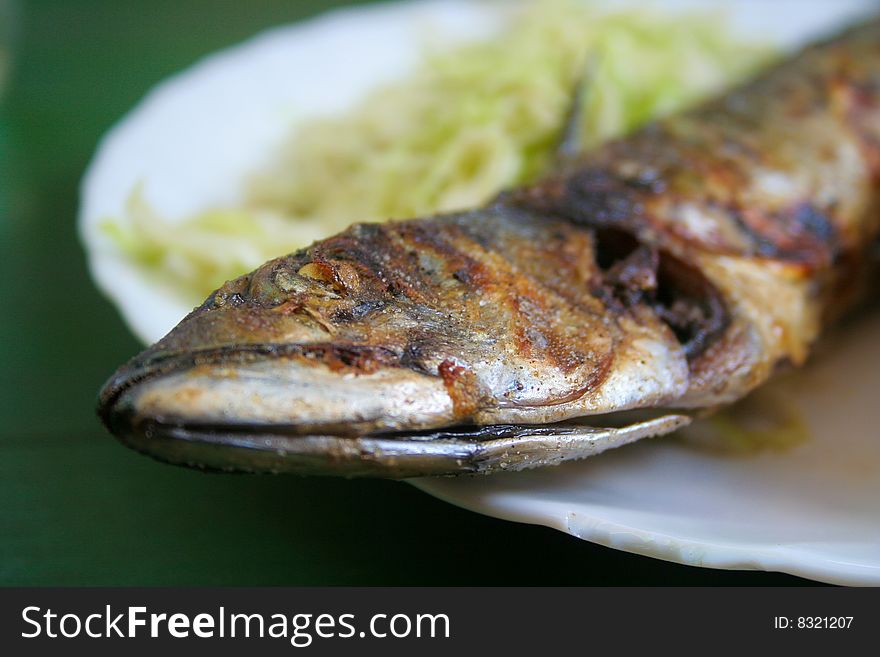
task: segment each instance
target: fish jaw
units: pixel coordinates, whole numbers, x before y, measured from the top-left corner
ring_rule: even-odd
[[[152,366],[124,368],[109,381],[102,394],[101,413],[105,423],[127,446],[165,462],[217,471],[260,472],[402,478],[437,475],[478,474],[529,469],[587,457],[643,439],[674,431],[690,422],[691,417],[678,413],[621,414],[596,418],[592,424],[569,422],[541,425],[504,425],[445,427],[455,410],[445,387],[425,375],[383,371],[360,377],[339,376],[324,366],[279,356],[276,348],[208,353],[152,360]],[[431,424],[446,428],[414,430]],[[226,363],[212,366],[212,358]]]
[[[107,425],[153,423],[218,427],[263,427],[267,430],[301,435],[325,433],[342,436],[436,426],[448,421],[452,414],[452,402],[440,379],[400,368],[380,369],[374,372],[357,374],[335,371],[321,362],[315,362],[291,345],[250,345],[246,348],[231,347],[200,351],[159,360],[147,366],[124,368],[108,384],[102,394],[101,409]]]

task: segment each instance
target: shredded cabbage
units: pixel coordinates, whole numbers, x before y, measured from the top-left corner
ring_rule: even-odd
[[[533,180],[551,164],[578,81],[588,71],[580,134],[585,148],[634,129],[650,119],[678,109],[716,91],[765,62],[771,54],[766,46],[734,39],[725,31],[723,18],[714,12],[665,13],[649,10],[603,10],[591,3],[572,0],[533,0],[524,4],[502,31],[491,39],[438,52],[426,52],[422,65],[407,78],[378,89],[342,115],[308,120],[295,128],[276,161],[252,178],[242,207],[213,209],[181,221],[169,221],[152,210],[138,189],[133,191],[123,220],[107,221],[104,226],[122,252],[151,272],[170,279],[194,302],[228,280],[274,257],[295,250],[358,221],[380,221],[476,206],[505,188]]]

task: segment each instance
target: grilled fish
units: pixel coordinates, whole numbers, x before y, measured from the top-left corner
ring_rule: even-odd
[[[359,224],[301,251],[278,258],[218,289],[164,338],[119,369],[100,392],[99,412],[107,427],[130,447],[170,462],[213,469],[401,477],[519,469],[579,458],[641,438],[674,430],[694,415],[736,401],[784,366],[803,364],[820,331],[866,296],[880,215],[880,19],[808,48],[731,92],[685,113],[662,120],[564,164],[539,183],[510,191],[477,210],[382,224]]]

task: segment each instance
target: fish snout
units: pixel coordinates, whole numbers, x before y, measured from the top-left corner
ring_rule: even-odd
[[[98,413],[108,429],[127,445],[163,460],[210,467],[248,469],[245,449],[227,458],[228,448],[243,443],[258,443],[258,450],[287,453],[310,447],[318,437],[353,449],[358,438],[369,434],[423,429],[448,423],[454,408],[441,379],[406,369],[380,366],[382,355],[364,353],[352,348],[346,353],[328,354],[333,349],[307,345],[251,344],[168,354],[150,350],[117,371],[100,392]],[[380,360],[373,368],[364,368],[364,362]],[[321,458],[333,457],[322,447]],[[198,456],[181,456],[194,451]]]

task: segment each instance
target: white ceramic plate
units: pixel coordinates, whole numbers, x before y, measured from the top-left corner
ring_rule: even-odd
[[[420,480],[419,488],[463,507],[502,518],[550,526],[587,540],[623,550],[697,566],[781,571],[825,582],[854,585],[880,585],[880,408],[876,393],[880,368],[880,314],[880,310],[842,329],[806,369],[788,375],[757,391],[747,405],[764,416],[768,407],[782,410],[779,420],[804,424],[795,444],[736,453],[701,444],[700,439],[712,426],[690,426],[691,440],[655,438],[592,458],[548,469],[475,478]]]
[[[803,419],[809,438],[783,451],[768,449],[745,455],[717,452],[672,438],[649,441],[557,468],[502,476],[418,481],[416,485],[455,504],[494,516],[555,527],[579,537],[629,551],[693,565],[778,570],[824,581],[853,584],[880,584],[880,430],[880,408],[873,393],[880,362],[879,313],[851,327],[807,370],[758,392],[765,405],[781,404]],[[244,177],[268,158],[297,119],[346,108],[376,84],[397,77],[416,64],[424,34],[451,42],[485,35],[497,27],[500,7],[461,0],[433,0],[339,11],[303,24],[271,30],[245,43],[209,57],[157,87],[103,139],[83,182],[80,229],[96,284],[116,303],[130,327],[145,343],[157,340],[190,309],[175,290],[149,277],[122,257],[97,226],[106,216],[121,216],[133,185],[143,183],[145,198],[167,217],[181,216],[241,197]],[[871,11],[866,0],[796,0],[715,2],[729,8],[732,27],[790,48]],[[708,3],[695,0],[656,2],[669,10]]]

